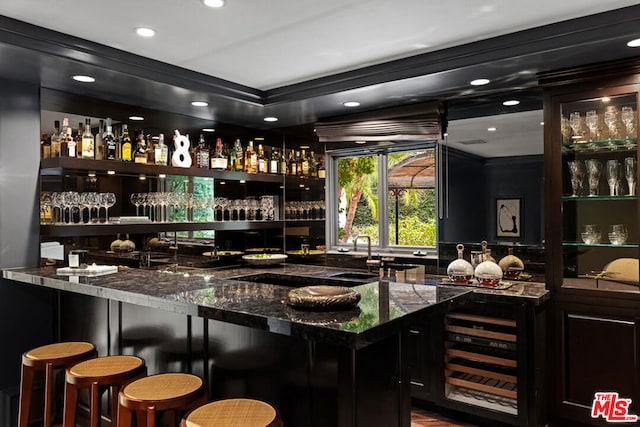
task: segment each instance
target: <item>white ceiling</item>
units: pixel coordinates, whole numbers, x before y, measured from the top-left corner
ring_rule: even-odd
[[[492,37],[555,22],[637,4],[635,0],[482,0],[391,0],[227,0],[227,6],[221,9],[205,8],[199,0],[5,0],[0,3],[0,14],[50,29],[258,89],[266,90],[358,68]],[[134,34],[133,28],[141,26],[153,27],[158,33],[153,39],[143,39]]]

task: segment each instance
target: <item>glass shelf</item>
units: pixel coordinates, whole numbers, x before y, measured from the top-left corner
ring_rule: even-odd
[[[637,196],[633,195],[609,196],[610,195],[588,196],[576,196],[566,195],[561,197],[563,201],[619,201],[626,200],[630,201],[633,200],[637,200]]]
[[[613,139],[589,141],[579,140],[564,144],[562,144],[562,153],[607,153],[619,151],[635,151],[637,148],[637,138],[624,138],[622,139]]]
[[[617,248],[639,248],[638,243],[613,244],[610,243],[590,244],[579,242],[563,242],[562,245],[566,247],[594,247]]]

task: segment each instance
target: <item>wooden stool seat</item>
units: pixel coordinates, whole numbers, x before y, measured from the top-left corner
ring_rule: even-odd
[[[185,416],[181,423],[180,427],[282,427],[282,422],[275,408],[267,403],[252,399],[237,398],[211,402],[195,409]]]
[[[115,355],[91,359],[79,363],[67,369],[66,373],[64,427],[75,427],[75,422],[78,394],[80,388],[90,388],[90,419],[91,427],[99,427],[101,415],[100,404],[100,397],[105,388],[111,387],[111,419],[114,424],[117,417],[117,404],[118,394],[122,386],[129,382],[146,375],[145,361],[139,357]]]
[[[119,393],[118,427],[127,427],[131,425],[132,414],[136,413],[138,420],[138,427],[146,426],[151,427],[155,426],[156,411],[175,411],[186,412],[206,402],[207,398],[206,388],[203,380],[199,377],[191,374],[175,373],[164,373],[138,379],[125,386]]]
[[[53,420],[53,409],[54,368],[66,368],[84,360],[93,358],[97,356],[96,348],[92,343],[84,342],[61,342],[38,347],[28,351],[22,355],[22,366],[20,392],[19,415],[19,427],[27,427],[29,423],[31,396],[33,389],[33,383],[34,371],[45,369],[45,375],[44,427],[51,427]]]

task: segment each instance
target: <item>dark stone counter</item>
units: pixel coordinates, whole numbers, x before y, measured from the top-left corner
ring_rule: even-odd
[[[357,349],[399,332],[403,324],[415,314],[439,303],[469,294],[469,288],[375,281],[368,283],[332,278],[333,274],[346,271],[331,268],[291,264],[267,269],[240,267],[215,270],[189,269],[175,271],[119,268],[118,273],[95,277],[72,277],[55,275],[55,268],[27,268],[6,270],[2,273],[6,279],[102,298],[226,322],[286,335],[346,346]],[[314,284],[344,284],[359,292],[362,298],[357,308],[347,310],[321,312],[295,309],[285,304],[287,293],[292,287],[249,281],[267,277],[273,282],[295,280],[299,286]]]

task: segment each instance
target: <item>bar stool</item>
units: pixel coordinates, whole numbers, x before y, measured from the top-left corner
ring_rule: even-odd
[[[207,401],[207,394],[203,380],[199,377],[191,374],[175,373],[162,373],[138,379],[126,385],[119,393],[117,426],[122,427],[130,427],[133,413],[137,415],[138,427],[155,427],[156,411],[174,411],[187,412],[193,408],[203,404]]]
[[[133,356],[114,355],[96,358],[81,362],[71,367],[66,369],[66,378],[63,427],[75,427],[75,422],[79,388],[90,388],[90,427],[99,427],[101,418],[100,397],[105,388],[111,387],[111,419],[114,425],[117,418],[118,394],[123,385],[146,375],[146,367],[143,359]]]
[[[30,407],[33,388],[34,371],[45,369],[45,374],[44,427],[51,427],[53,419],[53,395],[54,381],[53,374],[55,368],[66,368],[84,360],[96,357],[97,352],[94,344],[86,342],[61,342],[38,347],[28,351],[22,355],[19,413],[19,427],[27,427],[29,423]]]
[[[188,413],[181,421],[180,427],[282,427],[283,424],[277,410],[272,406],[265,402],[257,400],[240,398],[235,398],[216,401],[206,404],[195,409]]]

